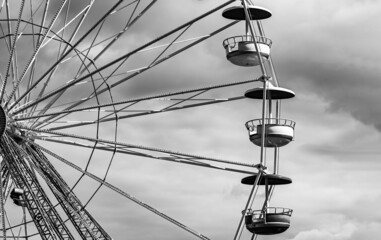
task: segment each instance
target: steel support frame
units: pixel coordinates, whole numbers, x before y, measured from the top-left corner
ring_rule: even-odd
[[[83,239],[111,240],[112,239],[96,220],[91,215],[84,207],[80,201],[71,190],[70,188],[58,172],[38,147],[26,145],[27,151],[32,158],[33,162],[38,169],[40,173],[46,181],[65,212]]]
[[[74,240],[74,238],[57,212],[39,183],[34,173],[27,164],[28,159],[18,148],[17,143],[6,135],[1,139],[0,147],[3,157],[3,161],[5,161],[10,172],[12,179],[18,188],[24,189],[24,198],[26,205],[35,225],[43,240],[53,240],[57,239],[64,240]]]

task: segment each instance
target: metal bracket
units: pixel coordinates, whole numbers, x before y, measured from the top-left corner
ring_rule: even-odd
[[[272,78],[270,76],[262,75],[262,76],[258,78],[259,81],[264,82],[270,81]]]
[[[258,171],[264,172],[262,173],[267,174],[267,167],[260,163],[253,166],[254,167],[258,169]]]

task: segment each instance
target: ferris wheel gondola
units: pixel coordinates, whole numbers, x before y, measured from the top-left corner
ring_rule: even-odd
[[[265,37],[262,25],[260,21],[271,17],[271,12],[264,8],[252,5],[250,1],[242,0],[242,6],[227,9],[223,12],[222,16],[228,19],[239,20],[245,20],[246,35],[226,39],[223,43],[226,53],[227,59],[233,64],[244,67],[260,66],[262,74],[261,78],[263,83],[262,87],[251,89],[245,92],[245,98],[262,100],[262,118],[249,121],[245,124],[249,134],[250,141],[261,148],[260,156],[259,171],[257,174],[241,179],[243,184],[253,185],[245,208],[242,212],[242,216],[234,240],[240,239],[244,224],[250,232],[254,234],[252,239],[257,235],[268,235],[279,234],[287,230],[290,225],[291,209],[270,207],[270,199],[275,185],[291,184],[291,178],[284,177],[278,174],[279,151],[279,147],[283,147],[293,140],[294,134],[295,122],[290,120],[280,118],[280,106],[279,101],[283,99],[288,99],[295,96],[294,92],[285,88],[279,87],[270,56],[271,40]],[[254,211],[251,210],[259,185],[265,185],[265,198],[262,209]],[[273,174],[268,174],[266,163],[265,148],[274,148],[274,169]],[[275,117],[273,117],[272,101],[276,101]],[[257,31],[252,25],[257,22]],[[274,79],[275,86],[271,83]]]

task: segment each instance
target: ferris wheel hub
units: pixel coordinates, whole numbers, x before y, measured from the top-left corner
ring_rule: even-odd
[[[7,117],[4,110],[2,106],[0,106],[0,137],[4,134],[7,124]]]

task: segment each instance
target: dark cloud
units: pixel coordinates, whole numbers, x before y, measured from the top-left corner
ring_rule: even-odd
[[[278,70],[285,82],[291,82],[296,86],[300,85],[305,87],[304,91],[312,92],[329,101],[331,112],[343,110],[349,113],[358,120],[366,124],[371,125],[380,130],[381,107],[378,103],[381,90],[379,59],[380,50],[376,46],[377,39],[381,37],[375,29],[379,27],[377,19],[380,15],[378,11],[378,3],[373,1],[363,2],[353,1],[349,4],[343,4],[339,11],[335,6],[325,5],[319,6],[325,11],[317,11],[318,6],[312,4],[308,6],[302,5],[302,10],[295,13],[288,23],[288,27],[281,30],[285,39],[281,39],[282,44],[273,55],[277,60],[279,66]],[[281,17],[286,17],[280,11]],[[316,12],[311,8],[316,7]]]

